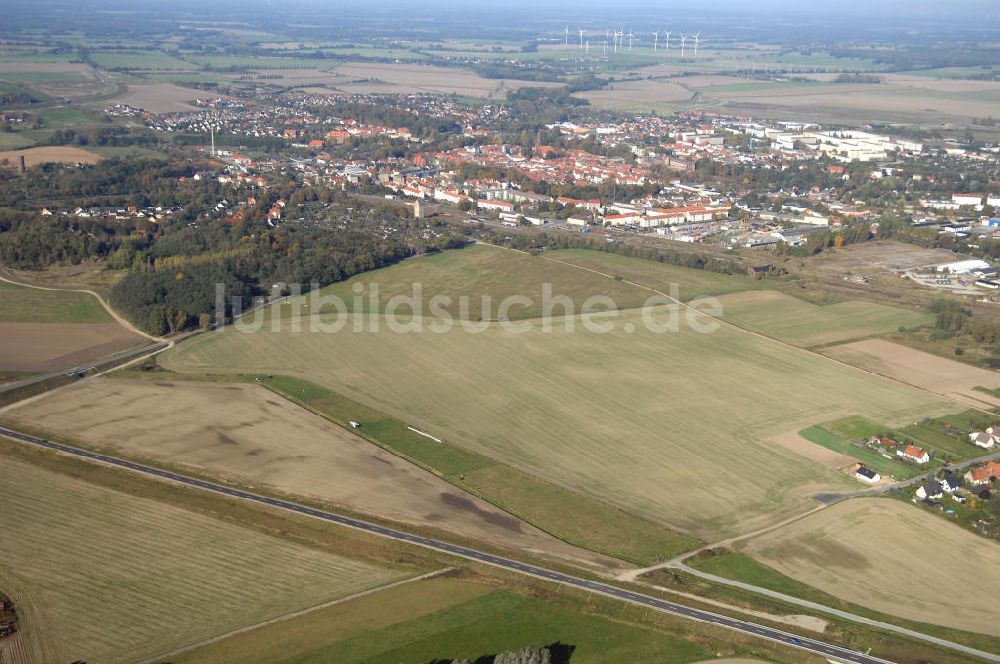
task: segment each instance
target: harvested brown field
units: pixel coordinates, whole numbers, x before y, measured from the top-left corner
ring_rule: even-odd
[[[122,103],[131,105],[153,113],[189,111],[198,108],[191,103],[195,99],[206,94],[197,90],[167,83],[151,84],[133,84],[129,83],[127,92],[115,98],[111,103]]]
[[[637,81],[616,82],[603,89],[581,92],[574,95],[589,101],[595,107],[621,109],[625,108],[646,109],[668,104],[688,101],[693,97],[693,92],[680,83],[671,81],[642,79]]]
[[[996,599],[1000,594],[1000,546],[919,508],[888,498],[863,498],[843,502],[754,539],[745,546],[745,551],[783,574],[842,599],[888,614],[946,627],[1000,636],[1000,611]]]
[[[10,61],[0,61],[0,77],[5,73],[40,73],[44,74],[59,73],[69,73],[83,76],[92,77],[92,69],[87,65],[81,63],[57,62],[46,63],[38,62]]]
[[[454,94],[478,97],[504,97],[507,90],[518,89],[522,87],[560,87],[558,83],[483,78],[470,70],[417,64],[349,63],[336,67],[336,73],[343,78],[335,84],[338,90],[351,93],[423,93]]]
[[[22,621],[22,647],[28,662],[135,662],[242,627],[376,587],[413,574],[337,555],[137,495],[126,494],[7,456],[0,459],[0,499],[3,503],[3,535],[0,539],[0,587],[12,597]]]
[[[47,163],[69,163],[74,164],[79,163],[94,164],[101,160],[100,156],[77,147],[65,146],[46,146],[25,149],[0,152],[0,161],[6,161],[16,166],[20,156],[24,155],[27,166],[31,167],[37,165]]]
[[[895,378],[939,394],[943,394],[977,407],[1000,406],[1000,400],[973,388],[982,387],[993,389],[1000,386],[1000,373],[962,363],[882,339],[870,339],[831,347],[822,352],[828,355],[866,369]]]
[[[352,510],[408,524],[450,531],[472,539],[503,543],[521,550],[548,554],[604,567],[612,564],[607,558],[571,547],[410,463],[256,385],[145,379],[97,378],[87,384],[11,410],[4,417],[48,430],[94,446],[233,479],[239,482],[331,502]]]
[[[72,323],[40,323],[0,322],[0,370],[39,372],[59,370],[86,363],[141,343],[146,340],[115,323],[84,324]]]

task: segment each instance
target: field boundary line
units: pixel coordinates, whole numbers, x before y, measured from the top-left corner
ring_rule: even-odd
[[[133,333],[141,336],[151,341],[162,342],[166,341],[166,339],[149,334],[138,328],[112,308],[108,302],[99,294],[93,290],[85,289],[73,289],[42,286],[25,283],[13,280],[7,276],[3,270],[0,270],[0,280],[13,285],[39,290],[49,291],[85,293],[90,295],[96,298],[106,312],[111,316],[114,321],[127,330]]]
[[[141,661],[137,664],[153,664],[221,641],[234,636],[250,632],[260,628],[294,619],[311,613],[383,591],[393,589],[413,582],[426,580],[453,572],[457,568],[447,567],[366,590],[289,613],[264,621],[232,630],[227,632]]]

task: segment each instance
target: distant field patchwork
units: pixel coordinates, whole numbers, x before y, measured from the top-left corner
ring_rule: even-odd
[[[34,662],[133,662],[238,628],[402,578],[403,573],[308,548],[155,501],[121,493],[10,458],[0,459],[0,495],[4,504],[3,535],[0,539],[0,588],[11,596],[23,617],[25,644]]]

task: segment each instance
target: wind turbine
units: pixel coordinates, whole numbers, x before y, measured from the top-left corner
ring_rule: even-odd
[[[654,41],[653,45],[654,51],[656,51],[658,47],[658,41],[659,31],[655,31],[652,33],[654,36]]]
[[[700,33],[701,32],[699,32],[694,35],[695,46],[694,50],[694,54],[697,58]]]
[[[579,37],[580,41],[580,46],[582,49],[584,45],[584,41],[583,37],[584,35],[584,31],[582,28],[578,28]]]
[[[632,48],[634,35],[632,32],[631,27],[629,32],[626,36],[629,40],[629,51],[631,52]]]
[[[564,30],[565,36],[565,45],[568,46],[568,42],[569,28],[567,24]]]
[[[665,50],[669,52],[670,44],[670,37],[672,33],[671,31],[666,31],[665,35],[666,37],[666,45]]]
[[[591,40],[587,40],[585,43],[585,54],[589,56],[590,41]]]
[[[606,31],[603,48],[605,57],[607,55],[608,43],[608,38],[610,34],[610,31]]]
[[[681,36],[681,59],[683,60],[685,56],[685,45],[687,37],[686,35],[682,33]]]

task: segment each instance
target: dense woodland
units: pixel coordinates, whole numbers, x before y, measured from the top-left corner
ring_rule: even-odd
[[[128,271],[110,294],[110,302],[136,324],[155,334],[175,332],[198,325],[208,326],[218,313],[231,316],[232,296],[250,297],[270,294],[274,283],[302,284],[303,290],[338,281],[364,271],[387,265],[413,254],[462,244],[463,237],[438,232],[432,240],[406,241],[411,221],[383,209],[353,201],[348,208],[337,202],[330,191],[327,196],[295,188],[294,183],[256,194],[257,205],[245,207],[238,224],[204,215],[220,199],[236,200],[247,195],[209,180],[190,180],[193,164],[110,160],[82,169],[34,169],[28,178],[0,177],[0,206],[23,205],[23,211],[0,211],[0,262],[22,268],[37,269],[59,263],[74,263],[89,259],[103,260],[109,269]],[[57,201],[63,209],[78,205],[165,205],[181,207],[175,215],[158,223],[140,218],[116,220],[64,215],[41,216],[29,202],[39,200]],[[311,210],[308,223],[287,222],[274,227],[267,223],[266,212],[278,195]],[[225,285],[226,311],[216,312],[216,284]]]

